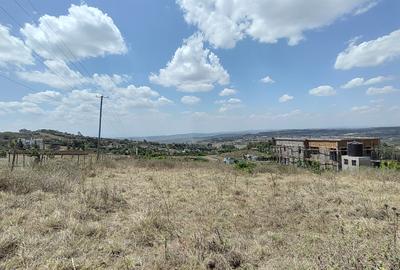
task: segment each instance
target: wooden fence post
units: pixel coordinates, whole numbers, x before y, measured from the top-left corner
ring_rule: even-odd
[[[14,147],[13,154],[11,167],[11,171],[13,171],[15,163],[15,161],[16,151]]]

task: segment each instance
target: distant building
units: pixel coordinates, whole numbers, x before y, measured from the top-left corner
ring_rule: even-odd
[[[225,164],[234,164],[236,160],[234,158],[230,157],[224,157],[224,160],[223,160]]]
[[[338,170],[342,169],[342,156],[347,156],[348,144],[356,142],[363,145],[362,152],[363,157],[368,156],[373,159],[375,151],[380,145],[380,138],[364,138],[360,137],[356,138],[355,137],[347,138],[334,138],[273,138],[274,148],[274,152],[275,158],[279,163],[288,165],[291,164],[303,164],[309,162],[316,162],[324,169],[334,169]]]
[[[244,154],[244,159],[247,160],[251,161],[255,161],[259,160],[259,157],[255,155],[247,154],[245,156]]]
[[[298,163],[298,162],[303,160],[308,157],[305,150],[309,147],[306,139],[302,138],[273,138],[274,149],[274,153],[276,157],[278,162],[285,165],[294,164]]]
[[[27,139],[23,138],[19,138],[18,141],[20,141],[24,147],[25,148],[31,148],[36,147],[40,149],[44,149],[44,143],[43,139],[32,139],[34,138]]]
[[[373,165],[373,162],[370,155],[366,155],[364,151],[364,147],[363,143],[355,142],[350,142],[352,143],[348,143],[347,150],[347,155],[342,156],[342,170],[359,170],[361,166],[362,167],[369,167]]]
[[[357,170],[361,168],[359,167],[371,167],[371,158],[367,156],[359,157],[346,156],[348,155],[342,157],[342,170]]]

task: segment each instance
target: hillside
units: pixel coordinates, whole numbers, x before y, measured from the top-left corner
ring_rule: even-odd
[[[11,173],[3,169],[0,175],[0,269],[220,269],[400,269],[399,238],[400,177],[398,173],[386,171],[363,171],[358,174],[337,174],[325,173],[321,175],[291,168],[272,165],[258,166],[252,175],[219,163],[205,162],[188,162],[168,160],[108,160],[94,167],[79,169],[72,164],[49,164],[43,168],[19,170]]]
[[[204,140],[208,142],[231,141],[239,140],[246,141],[260,140],[261,139],[276,137],[334,137],[338,136],[371,137],[377,137],[381,138],[383,142],[388,143],[394,145],[400,145],[400,127],[378,127],[374,128],[357,128],[335,129],[294,129],[270,131],[242,134],[226,134],[222,135],[210,136],[211,137]]]
[[[102,147],[108,146],[108,150],[113,150],[109,148],[120,148],[112,152],[122,154],[126,152],[132,153],[137,146],[139,141],[143,147],[158,148],[161,143],[161,148],[170,148],[180,150],[191,147],[187,145],[194,145],[195,148],[204,148],[199,145],[233,143],[244,144],[256,141],[266,141],[273,137],[318,137],[341,136],[362,136],[377,137],[381,138],[383,142],[400,148],[400,127],[380,127],[378,128],[340,129],[317,129],[283,130],[258,132],[254,131],[230,133],[212,133],[208,134],[198,133],[171,135],[165,136],[133,137],[128,139],[124,138],[102,138]],[[10,141],[22,138],[28,139],[33,138],[42,138],[47,144],[51,144],[80,149],[95,149],[97,145],[97,138],[88,136],[84,136],[80,134],[76,135],[70,133],[44,129],[33,131],[23,129],[18,132],[0,132],[0,150],[9,148]]]
[[[327,136],[325,137],[334,136],[366,136],[382,138],[384,142],[400,145],[400,127],[373,127],[369,128],[347,128],[325,129],[292,129],[282,130],[260,131],[223,132],[219,133],[193,133],[173,135],[157,136],[137,137],[131,138],[135,140],[145,140],[164,143],[181,143],[218,142],[240,140],[250,141],[274,137],[318,137]]]

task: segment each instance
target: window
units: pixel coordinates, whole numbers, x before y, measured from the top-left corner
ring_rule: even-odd
[[[344,159],[344,164],[347,165],[348,165],[349,161],[348,163],[348,159]]]
[[[337,152],[335,150],[331,150],[330,153],[330,160],[335,161],[337,161]]]
[[[352,166],[357,166],[357,161],[356,160],[352,160]]]

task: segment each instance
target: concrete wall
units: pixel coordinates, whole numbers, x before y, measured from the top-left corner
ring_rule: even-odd
[[[342,156],[342,169],[345,170],[357,170],[361,167],[370,167],[371,165],[371,161],[370,157],[355,157],[349,156],[345,155],[347,156]]]
[[[300,161],[303,161],[305,156],[305,141],[303,140],[293,140],[287,139],[289,140],[276,140],[276,145],[275,150],[274,150],[278,158],[278,162],[288,165],[289,164],[294,164]]]

